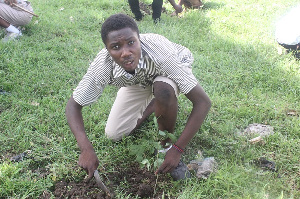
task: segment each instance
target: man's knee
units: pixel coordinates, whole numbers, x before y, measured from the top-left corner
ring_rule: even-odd
[[[115,142],[116,142],[122,139],[122,137],[120,137],[116,132],[108,131],[110,130],[105,130],[105,134],[107,138]]]
[[[172,102],[176,101],[177,97],[176,98],[175,92],[172,86],[167,83],[163,82],[155,82],[154,85],[154,92],[155,100],[160,103],[168,105],[171,101]]]
[[[111,140],[117,142],[115,141],[120,141],[123,137],[127,136],[131,133],[130,129],[126,129],[122,128],[122,129],[114,127],[110,127],[106,126],[105,130],[105,134],[107,138]]]

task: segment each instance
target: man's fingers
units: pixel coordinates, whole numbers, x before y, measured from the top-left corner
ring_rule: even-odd
[[[92,178],[93,176],[94,171],[91,172],[92,169],[89,169],[82,165],[78,162],[78,165],[84,170],[85,170],[88,175],[88,179]]]
[[[163,165],[162,165],[156,170],[155,175],[162,173],[163,169]]]
[[[165,167],[165,170],[164,168],[163,173],[166,173],[171,171],[172,167],[168,166],[170,167]]]
[[[156,174],[162,173],[166,173],[170,171],[171,171],[172,167],[163,165],[161,165],[155,173]]]
[[[88,173],[88,179],[91,179],[93,177],[94,173],[94,171],[89,170]]]

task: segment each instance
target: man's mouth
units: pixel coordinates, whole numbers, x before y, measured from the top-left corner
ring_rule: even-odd
[[[126,66],[133,64],[134,60],[127,60],[122,63]]]

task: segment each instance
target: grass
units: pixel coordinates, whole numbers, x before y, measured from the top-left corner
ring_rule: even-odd
[[[258,1],[204,0],[204,10],[189,10],[177,18],[162,13],[162,22],[158,25],[153,24],[150,15],[138,23],[141,33],[151,32],[161,34],[173,41],[189,48],[193,53],[195,58],[193,72],[212,100],[212,108],[205,122],[188,147],[184,156],[186,162],[194,159],[198,150],[202,150],[205,156],[214,156],[218,163],[218,172],[214,173],[208,180],[192,179],[185,182],[168,182],[173,188],[165,190],[165,195],[174,198],[258,198],[300,198],[300,192],[300,153],[300,122],[299,118],[300,106],[300,63],[290,55],[278,55],[277,51],[278,45],[274,39],[275,22],[291,8],[297,4],[298,0],[262,0]],[[36,198],[44,193],[53,191],[55,183],[61,179],[80,181],[86,174],[76,166],[79,153],[74,137],[70,131],[64,115],[65,105],[73,90],[87,70],[89,64],[103,46],[100,37],[101,24],[109,15],[121,12],[132,15],[126,1],[93,1],[81,0],[67,1],[31,0],[35,13],[40,16],[24,27],[23,36],[19,41],[11,43],[0,43],[0,89],[7,91],[11,95],[0,95],[0,198]],[[108,87],[97,103],[83,109],[86,131],[101,161],[101,171],[106,172],[113,171],[115,166],[125,167],[135,158],[129,155],[129,146],[146,141],[143,135],[129,137],[118,143],[114,143],[106,139],[104,135],[105,122],[114,99],[116,88]],[[265,144],[250,145],[246,138],[237,136],[237,133],[252,123],[261,123],[273,126],[275,134],[265,139]],[[185,97],[180,96],[178,120],[175,134],[178,136],[184,127],[191,105]],[[264,171],[252,164],[253,160],[263,156],[276,163],[277,172]],[[28,150],[32,151],[28,158],[18,163],[11,162],[8,158]],[[139,131],[150,136],[157,133],[150,119]],[[287,116],[287,110],[297,110],[298,116]],[[173,12],[169,3],[163,3],[169,13]],[[121,192],[118,198],[127,198]]]

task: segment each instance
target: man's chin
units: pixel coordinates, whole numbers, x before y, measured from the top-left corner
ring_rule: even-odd
[[[135,70],[124,70],[128,73],[133,74],[135,73]]]
[[[135,68],[136,70],[137,66],[133,67],[123,67],[125,71],[131,74],[134,74],[135,72]]]

